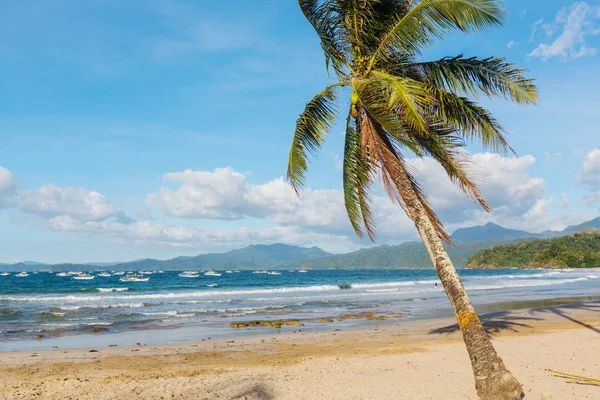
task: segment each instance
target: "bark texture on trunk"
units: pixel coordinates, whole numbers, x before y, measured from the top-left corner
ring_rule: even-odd
[[[521,384],[506,368],[502,360],[497,354],[472,305],[459,276],[440,240],[433,225],[420,202],[414,197],[409,195],[405,200],[407,207],[413,218],[414,222],[434,264],[436,271],[453,307],[472,365],[477,393],[482,400],[521,400],[524,396]]]

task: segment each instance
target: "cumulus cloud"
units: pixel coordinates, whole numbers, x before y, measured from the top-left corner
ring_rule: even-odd
[[[251,185],[247,180],[247,175],[235,171],[231,168],[218,168],[213,171],[197,171],[187,170],[182,172],[168,173],[163,176],[164,182],[181,182],[180,186],[176,191],[162,186],[157,193],[147,196],[147,203],[155,206],[164,214],[177,217],[233,220],[248,217],[254,217],[263,218],[271,214],[295,207],[298,200],[293,191],[281,178],[262,185]]]
[[[113,214],[113,210],[111,205],[105,197],[100,193],[83,188],[78,188],[68,187],[64,188],[51,184],[47,184],[36,190],[30,190],[19,194],[19,205],[24,212],[37,215],[48,218],[61,217],[68,217],[82,221],[98,221],[106,218]]]
[[[0,167],[0,208],[7,207],[13,205],[15,201],[16,191],[16,185],[15,181],[14,176],[9,170],[1,166]]]
[[[532,39],[539,30],[543,29],[549,37],[553,36],[555,30],[562,29],[562,32],[550,43],[542,43],[529,54],[529,56],[540,58],[545,61],[552,58],[559,57],[565,59],[575,59],[596,53],[596,49],[588,46],[585,39],[589,36],[600,34],[600,29],[598,26],[598,19],[600,19],[600,7],[593,7],[585,2],[576,2],[569,7],[565,7],[557,14],[555,22],[551,24],[544,24],[542,19],[538,21],[533,25]]]
[[[191,225],[181,226],[154,223],[149,221],[141,221],[130,224],[126,224],[111,220],[82,222],[67,216],[54,217],[49,221],[53,229],[63,231],[75,232],[81,235],[112,237],[119,243],[124,244],[158,245],[174,248],[191,248],[199,252],[228,250],[254,244],[286,243],[295,245],[312,246],[318,246],[326,250],[334,252],[345,252],[354,250],[359,247],[356,242],[344,235],[308,232],[293,226],[285,226],[266,227],[251,229],[244,227],[225,229],[217,229]]]
[[[420,159],[412,161],[420,179],[429,196],[432,205],[439,214],[443,221],[449,224],[475,224],[483,222],[492,218],[500,220],[515,222],[533,208],[538,200],[543,199],[545,192],[545,183],[543,179],[530,176],[529,169],[535,162],[535,158],[530,155],[520,157],[508,158],[489,153],[479,153],[472,156],[471,174],[478,183],[486,200],[494,210],[491,217],[470,199],[465,197],[460,189],[447,178],[441,166],[430,159]]]
[[[283,179],[279,178],[264,184],[253,184],[248,181],[248,175],[239,173],[230,168],[224,168],[213,171],[188,171],[166,174],[164,178],[166,182],[179,182],[180,186],[174,189],[162,188],[147,198],[148,203],[155,206],[165,215],[201,219],[241,219],[245,217],[263,218],[279,227],[293,227],[302,231],[323,234],[343,235],[354,240],[354,235],[346,215],[342,190],[304,190],[298,197]],[[495,218],[521,223],[522,217],[528,213],[534,218],[531,210],[544,198],[545,186],[543,179],[529,176],[529,168],[535,161],[535,157],[506,158],[492,154],[474,154],[471,168],[474,176],[479,178],[481,188],[490,205],[495,209]],[[478,223],[490,218],[478,205],[469,199],[449,180],[440,166],[433,159],[416,159],[410,161],[434,208],[451,229],[461,224]],[[377,226],[377,235],[381,242],[397,242],[417,237],[414,226],[398,205],[389,200],[379,189],[374,193],[372,209]]]
[[[600,149],[596,149],[587,153],[584,159],[580,176],[581,182],[586,186],[593,192],[600,192]]]

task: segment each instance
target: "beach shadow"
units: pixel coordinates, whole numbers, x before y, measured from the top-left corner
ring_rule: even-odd
[[[528,312],[532,315],[539,313],[552,313],[563,318],[588,329],[596,333],[600,334],[600,329],[577,319],[572,316],[568,315],[567,310],[571,309],[575,309],[600,312],[600,303],[581,303],[579,304],[571,304],[560,306],[555,306],[543,307],[532,309]]]
[[[237,395],[231,398],[233,400],[271,400],[275,398],[268,392],[266,387],[262,384],[257,384],[252,387]]]
[[[519,329],[528,328],[532,327],[523,321],[531,321],[540,320],[540,318],[517,315],[509,311],[500,311],[479,316],[484,328],[484,329],[491,338],[503,331],[519,332]],[[441,328],[433,329],[428,332],[430,334],[452,334],[460,331],[458,324],[452,324]]]

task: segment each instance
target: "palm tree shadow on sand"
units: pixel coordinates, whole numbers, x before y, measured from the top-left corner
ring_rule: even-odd
[[[500,311],[482,315],[480,319],[485,330],[490,337],[493,337],[497,334],[503,331],[519,332],[520,329],[529,328],[532,326],[523,321],[530,321],[541,320],[541,318],[518,315],[510,311]],[[460,331],[458,324],[452,324],[441,328],[433,329],[428,332],[430,334],[452,334]]]
[[[600,334],[600,329],[589,324],[579,320],[568,314],[568,310],[582,310],[600,312],[600,303],[581,303],[577,304],[572,304],[561,306],[554,306],[537,308],[530,310],[529,314],[533,315],[541,313],[552,313],[574,323],[584,327],[596,333]]]
[[[267,387],[262,384],[257,384],[235,396],[230,399],[235,400],[272,400],[275,398],[268,391]]]
[[[544,319],[540,316],[536,318],[535,314],[539,315],[543,313],[552,313],[569,321],[584,327],[596,333],[600,334],[600,329],[577,319],[572,315],[570,315],[569,310],[579,310],[600,312],[600,303],[596,302],[578,303],[563,305],[540,307],[529,310],[529,317],[510,310],[495,312],[487,314],[481,316],[481,320],[485,330],[491,338],[503,331],[518,332],[522,329],[531,328],[527,321],[540,321]],[[459,331],[458,323],[430,330],[428,334],[451,334]]]

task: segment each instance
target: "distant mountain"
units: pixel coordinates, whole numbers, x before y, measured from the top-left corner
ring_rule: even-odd
[[[569,227],[562,231],[562,233],[569,234],[574,233],[579,231],[583,228],[589,227],[593,228],[600,229],[600,217],[599,217],[592,220],[582,223],[583,224],[569,226]]]
[[[298,268],[302,267],[318,269],[371,268],[432,268],[427,251],[421,242],[408,242],[396,246],[384,245],[361,250],[351,253],[334,255],[316,247],[307,248],[282,244],[262,245],[254,245],[223,253],[212,253],[195,256],[183,256],[168,260],[141,259],[128,262],[110,263],[60,264],[53,265],[31,262],[12,264],[0,264],[0,270],[16,271],[23,270],[80,270],[84,271],[106,269],[133,271],[153,269],[164,270],[207,269],[247,269]],[[508,229],[494,223],[455,230],[452,237],[457,246],[445,246],[456,267],[461,268],[465,266],[469,257],[478,251],[499,244],[509,244],[541,238],[549,238],[565,236],[582,230],[600,229],[600,217],[582,224],[570,226],[562,231],[547,231],[540,233],[532,233],[521,230]]]
[[[493,223],[488,223],[485,225],[466,228],[461,228],[455,231],[452,235],[452,239],[457,242],[497,241],[511,240],[537,237],[537,235],[521,230],[508,229]]]
[[[466,228],[461,228],[455,231],[452,235],[453,240],[457,242],[492,241],[498,241],[522,239],[541,238],[555,238],[575,233],[586,227],[600,229],[600,217],[594,219],[578,225],[572,225],[561,231],[546,231],[539,233],[533,233],[521,230],[508,229],[494,223]]]
[[[271,245],[252,245],[242,249],[233,250],[225,253],[215,253],[203,254],[193,257],[179,257],[169,260],[160,261],[154,260],[143,260],[118,264],[112,267],[116,269],[135,270],[151,269],[172,270],[199,268],[228,269],[241,269],[274,268],[297,262],[307,261],[332,255],[317,247],[307,248],[282,244],[273,244]]]
[[[377,268],[433,268],[428,252],[422,242],[409,242],[394,246],[383,245],[346,254],[334,255],[306,262],[293,264],[290,268],[334,269]],[[456,243],[456,246],[444,245],[455,267],[464,268],[469,257],[476,252],[499,243],[500,242],[472,242],[468,243]],[[514,243],[510,241],[505,243]]]

